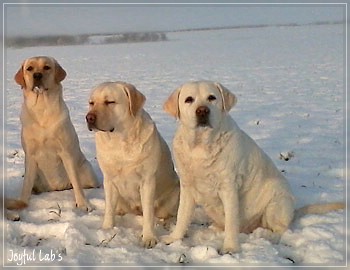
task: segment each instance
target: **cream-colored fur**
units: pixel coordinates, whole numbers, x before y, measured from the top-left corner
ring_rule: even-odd
[[[24,100],[20,117],[22,126],[22,130],[21,134],[22,144],[25,154],[25,171],[23,187],[21,195],[21,201],[28,203],[32,191],[37,192],[42,192],[68,189],[73,187],[77,207],[88,210],[92,210],[84,195],[83,188],[90,188],[98,186],[98,182],[95,174],[90,164],[86,159],[80,148],[78,137],[69,116],[69,112],[62,96],[62,88],[61,81],[65,78],[66,73],[56,60],[50,57],[44,57],[43,56],[30,58],[25,60],[15,76],[15,80],[22,87],[23,91]]]
[[[18,210],[20,210],[28,206],[21,200],[12,199],[8,198],[4,198],[1,202],[1,203],[4,202],[4,206],[5,214],[6,219],[14,221],[18,221],[20,220],[20,216]]]
[[[122,214],[130,212],[143,215],[143,245],[148,248],[152,247],[158,242],[154,230],[154,217],[167,218],[176,215],[179,195],[179,181],[173,165],[169,148],[158,132],[155,124],[143,107],[146,98],[133,85],[122,82],[107,82],[96,87],[92,92],[90,98],[90,109],[86,117],[89,129],[95,131],[97,158],[104,177],[105,198],[106,202],[103,229],[113,228],[115,213]]]
[[[275,166],[272,161],[245,132],[241,130],[227,112],[236,104],[237,98],[221,84],[205,81],[186,83],[174,92],[164,104],[164,110],[181,120],[173,141],[174,155],[180,178],[181,194],[176,227],[170,235],[163,238],[164,243],[170,243],[183,237],[190,222],[192,213],[196,204],[203,206],[207,213],[219,227],[225,229],[224,243],[221,252],[225,253],[240,252],[240,246],[238,238],[239,232],[251,232],[258,227],[264,227],[280,235],[286,230],[293,219],[294,213],[294,200],[289,186],[285,178]],[[341,204],[331,207],[327,210],[338,209],[345,205]]]

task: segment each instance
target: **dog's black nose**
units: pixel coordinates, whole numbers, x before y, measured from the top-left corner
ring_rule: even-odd
[[[95,124],[96,120],[96,115],[92,113],[88,113],[86,116],[86,120],[88,124]]]
[[[210,109],[206,106],[202,106],[198,107],[196,111],[196,115],[199,117],[207,117],[209,115],[210,111]]]
[[[210,109],[206,106],[201,106],[196,109],[196,111],[197,125],[200,126],[207,127],[205,126],[210,126],[209,119]]]
[[[36,72],[38,73],[34,73],[33,76],[33,78],[36,80],[41,80],[43,76],[42,73]]]

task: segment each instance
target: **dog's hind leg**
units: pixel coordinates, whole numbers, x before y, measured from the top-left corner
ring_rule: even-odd
[[[79,177],[83,188],[95,188],[100,186],[100,184],[97,179],[97,177],[91,165],[88,160],[85,159],[81,166],[81,174]]]
[[[262,227],[272,230],[272,232],[276,233],[281,236],[288,228],[294,217],[294,202],[292,196],[282,196],[271,201],[267,206],[262,218]]]

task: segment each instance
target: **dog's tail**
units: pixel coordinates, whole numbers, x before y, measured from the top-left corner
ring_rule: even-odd
[[[5,198],[4,202],[5,204],[5,208],[9,210],[19,210],[24,208],[27,207],[27,204],[24,202],[20,200]]]
[[[295,212],[295,219],[296,219],[308,214],[324,214],[333,211],[343,209],[346,207],[345,203],[339,202],[335,203],[315,204],[308,205],[298,209]]]

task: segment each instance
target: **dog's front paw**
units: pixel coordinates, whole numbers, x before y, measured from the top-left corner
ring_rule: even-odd
[[[239,253],[241,250],[239,245],[233,246],[225,246],[225,245],[219,250],[219,254],[223,255],[228,254],[232,254],[230,255],[237,253]]]
[[[102,228],[103,230],[107,230],[113,228],[114,226],[114,222],[113,218],[107,218],[105,217],[103,221]]]
[[[92,212],[95,208],[89,203],[85,201],[81,202],[76,202],[76,207],[84,211],[88,212]]]
[[[171,234],[169,235],[163,236],[162,235],[161,240],[164,244],[168,245],[178,240],[180,240],[180,238],[177,238],[171,235]]]
[[[4,210],[6,211],[6,217],[8,220],[15,221],[20,221],[20,218],[19,213],[12,211],[8,210]]]
[[[142,239],[142,243],[145,248],[150,249],[148,248],[152,248],[158,243],[158,239],[157,238],[153,236],[148,236],[150,237],[143,237]]]

